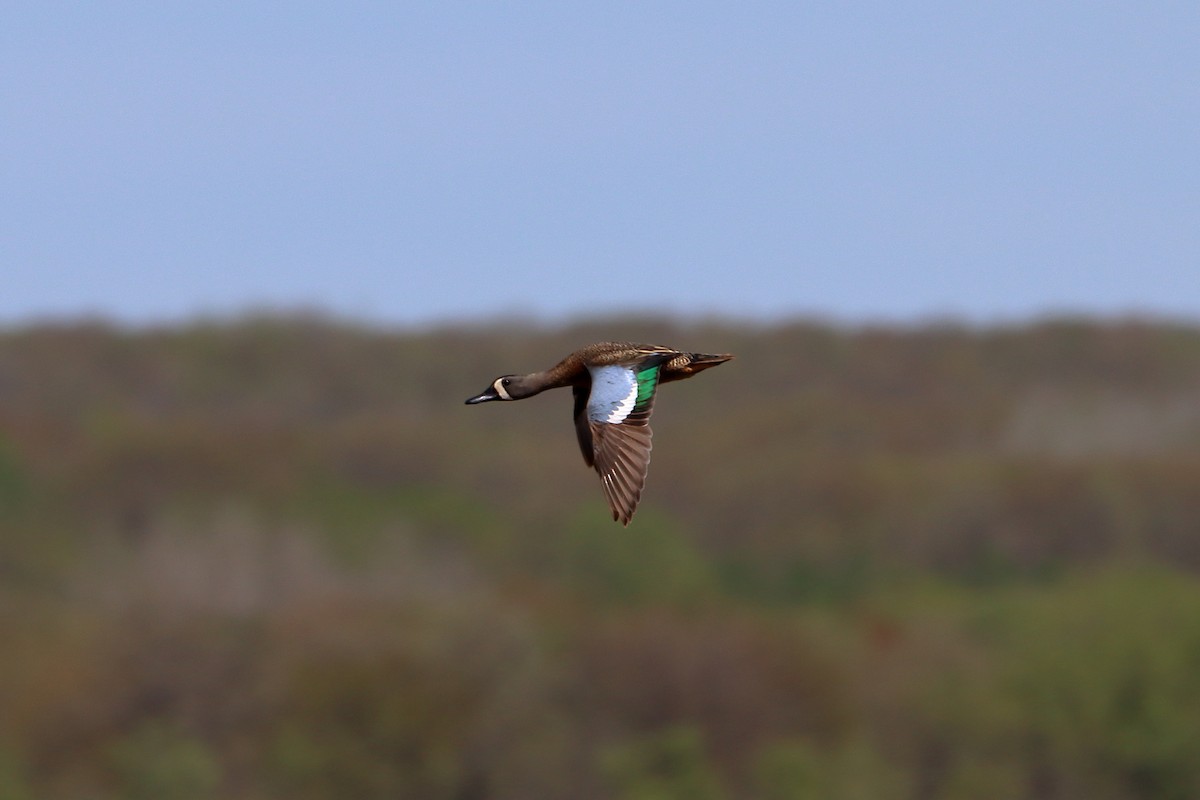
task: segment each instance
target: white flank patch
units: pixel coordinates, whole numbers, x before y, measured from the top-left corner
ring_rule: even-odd
[[[637,381],[632,370],[619,366],[588,367],[592,378],[592,385],[588,403],[588,416],[591,421],[610,424],[619,424],[627,418],[634,408],[638,391]]]

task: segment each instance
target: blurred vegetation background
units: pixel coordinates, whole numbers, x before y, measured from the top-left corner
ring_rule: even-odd
[[[919,800],[1197,798],[1200,790],[1200,328],[1156,322],[1061,320],[1011,327],[846,328],[803,322],[767,326],[609,318],[556,328],[470,327],[394,332],[310,317],[261,318],[131,331],[96,323],[44,324],[0,333],[0,798],[175,800],[287,798],[518,798]],[[738,355],[732,363],[659,393],[654,421],[656,449],[640,513],[627,530],[611,522],[596,479],[577,455],[568,393],[476,408],[461,403],[499,374],[545,368],[582,343],[618,338]]]

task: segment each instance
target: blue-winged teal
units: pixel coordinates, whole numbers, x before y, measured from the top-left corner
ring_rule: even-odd
[[[501,375],[482,393],[466,400],[467,404],[528,398],[550,388],[571,386],[574,394],[574,419],[578,440],[585,462],[597,470],[614,519],[627,526],[641,497],[650,459],[652,434],[648,425],[657,385],[686,378],[731,359],[733,355],[688,353],[656,345],[604,342],[582,347],[548,370],[522,375]]]

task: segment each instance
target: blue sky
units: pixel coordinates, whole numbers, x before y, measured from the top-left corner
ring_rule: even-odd
[[[1200,320],[1200,3],[1122,3],[406,3],[270,4],[251,1],[231,4],[45,3],[6,10],[0,36],[0,323],[92,313],[138,324],[264,308],[305,308],[390,324],[643,311],[763,318],[812,313],[849,321],[954,317],[983,322],[1058,313],[1163,315]]]

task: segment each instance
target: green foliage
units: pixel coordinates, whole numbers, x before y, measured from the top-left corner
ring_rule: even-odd
[[[664,602],[683,603],[694,602],[715,589],[709,566],[692,544],[669,519],[649,508],[641,510],[637,528],[614,526],[607,513],[596,504],[578,513],[563,529],[560,536],[552,543],[553,557],[552,574],[574,590],[597,600],[625,603]]]
[[[148,720],[130,734],[115,741],[109,748],[108,759],[117,785],[116,796],[125,800],[204,800],[217,797],[222,773],[218,761],[202,742],[187,736],[169,724]]]
[[[1029,796],[1027,789],[1028,778],[1020,761],[1016,759],[998,759],[972,753],[958,755],[948,769],[937,797],[941,800],[1021,800]]]
[[[32,800],[35,796],[19,758],[15,754],[8,750],[0,748],[0,800]]]
[[[1004,639],[1010,646],[1006,685],[1029,714],[1028,723],[1053,759],[1091,777],[1097,788],[1116,785],[1135,797],[1186,798],[1200,795],[1200,715],[1181,711],[1200,707],[1200,585],[1167,572],[1155,571],[1105,574],[1088,581],[1073,580],[1036,601],[1026,600],[1013,608]]]
[[[427,673],[417,666],[392,658],[376,658],[371,661],[306,665],[297,670],[290,692],[296,713],[275,737],[273,757],[280,784],[288,796],[320,798],[346,793],[366,800],[404,796],[452,798],[465,779],[460,753],[465,745],[462,717],[452,711],[463,700],[461,687],[454,685],[453,677]]]
[[[28,489],[28,481],[20,465],[16,454],[12,447],[0,431],[0,507],[6,514],[11,514],[18,510],[25,502]]]
[[[726,796],[719,779],[708,763],[698,731],[687,727],[677,727],[610,747],[601,757],[601,767],[615,789],[615,796],[624,800],[720,800]]]
[[[1163,569],[1111,568],[1071,575],[1052,586],[910,596],[892,612],[911,619],[942,620],[932,636],[917,636],[925,673],[886,702],[909,704],[905,711],[928,752],[946,765],[927,795],[946,798],[1015,797],[1183,798],[1195,796],[1200,786],[1200,723],[1191,712],[1200,702],[1200,581]],[[894,669],[905,670],[913,653],[895,659]]]
[[[488,791],[493,796],[521,796],[539,782],[532,777],[540,769],[551,784],[557,779],[554,717],[546,708],[539,645],[497,609],[462,599],[455,604],[354,603],[328,617],[289,624],[283,644],[293,652],[281,691],[282,708],[273,716],[264,753],[269,783],[280,796],[300,798],[350,795],[363,798],[455,798],[474,791]]]
[[[876,749],[865,743],[855,742],[829,748],[819,748],[800,740],[773,743],[764,749],[756,760],[755,769],[756,796],[762,800],[885,800],[908,797],[908,791],[898,770],[883,759]]]
[[[757,604],[788,606],[800,603],[844,604],[864,595],[880,580],[879,570],[875,569],[865,555],[845,557],[834,562],[822,562],[801,558],[777,558],[767,563],[745,557],[730,557],[722,560],[717,567],[723,588],[728,595],[749,600]]]

